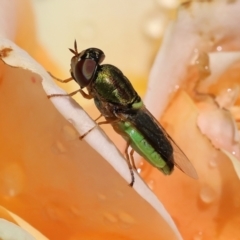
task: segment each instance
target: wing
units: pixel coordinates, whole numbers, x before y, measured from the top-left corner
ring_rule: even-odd
[[[192,164],[184,153],[178,146],[174,141],[162,127],[160,126],[168,139],[170,141],[173,148],[173,153],[174,165],[183,172],[190,177],[194,179],[198,179],[198,176],[196,171]]]
[[[127,114],[127,120],[131,121],[131,122],[144,136],[155,149],[162,157],[166,161],[173,161],[174,165],[187,175],[195,179],[198,178],[196,170],[183,152],[177,145],[174,141],[164,129],[151,113],[144,107],[136,112],[131,114]]]

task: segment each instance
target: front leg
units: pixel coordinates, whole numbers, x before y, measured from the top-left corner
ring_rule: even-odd
[[[51,74],[51,72],[48,72],[51,77],[57,81],[58,81],[62,83],[66,83],[70,81],[75,80],[71,77],[63,80],[58,78]]]
[[[94,97],[92,96],[91,95],[86,93],[81,89],[80,89],[78,90],[77,90],[71,93],[67,94],[53,94],[47,95],[48,98],[57,97],[69,96],[70,97],[74,95],[79,92],[80,92],[82,96],[86,99],[91,99]]]
[[[55,97],[69,96],[70,97],[74,95],[79,92],[80,92],[82,96],[86,99],[91,99],[94,97],[91,95],[86,93],[81,89],[78,90],[68,94],[51,94],[47,96],[48,98]],[[54,76],[49,72],[48,72],[51,77],[56,80],[62,83],[66,83],[70,81],[75,80],[71,77],[63,80],[58,78]]]

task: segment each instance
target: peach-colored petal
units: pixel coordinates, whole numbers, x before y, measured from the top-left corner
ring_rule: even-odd
[[[128,186],[130,175],[126,162],[120,153],[98,126],[86,136],[83,141],[79,141],[78,136],[83,134],[95,124],[78,104],[69,97],[59,97],[48,99],[46,94],[65,92],[55,85],[48,73],[25,52],[9,41],[2,39],[0,43],[3,47],[1,52],[2,60],[9,65],[0,65],[4,74],[1,81],[2,103],[0,111],[4,112],[4,117],[1,121],[2,126],[1,143],[7,145],[1,159],[8,159],[8,161],[2,161],[0,190],[3,196],[1,200],[2,205],[8,204],[9,208],[38,228],[43,234],[50,238],[69,239],[96,237],[103,240],[112,236],[125,238],[133,236],[137,239],[146,239],[151,232],[151,239],[182,239],[172,219],[163,206],[137,174],[135,174],[136,181],[134,185],[136,192]],[[4,129],[14,129],[14,133],[4,131]],[[90,144],[99,154],[94,151],[86,142]],[[127,181],[123,181],[119,174],[123,176]],[[11,205],[10,200],[18,202]],[[29,212],[31,208],[35,209],[33,213]],[[104,161],[100,154],[109,162]],[[52,229],[58,229],[54,233]],[[59,112],[66,118],[62,117]]]
[[[238,158],[237,160],[236,156],[235,158],[233,154],[226,151],[222,149],[220,150],[227,155],[231,161],[236,172],[236,175],[237,173],[239,180],[240,178],[240,162]]]
[[[228,110],[232,107],[233,107],[235,103],[239,96],[239,86],[237,86],[233,88],[228,88],[223,90],[216,96],[215,100],[218,104],[220,108],[228,109]]]
[[[215,106],[215,110],[213,104],[205,103],[197,104],[200,110],[197,121],[197,124],[203,134],[207,136],[211,141],[213,145],[217,148],[222,148],[232,153],[234,153],[237,158],[240,159],[239,135],[235,121],[232,116],[230,112],[225,109],[221,109]]]
[[[233,104],[239,103],[238,90],[231,96],[220,96],[220,91],[213,91],[213,84],[218,89],[227,89],[229,83],[238,85],[239,79],[236,71],[240,67],[236,64],[239,60],[239,53],[229,52],[240,49],[239,41],[240,31],[238,31],[236,19],[239,20],[240,1],[211,1],[190,1],[179,10],[177,19],[168,29],[150,75],[150,80],[146,97],[146,106],[157,116],[161,116],[161,122],[168,132],[188,157],[197,171],[199,177],[199,181],[194,181],[186,176],[176,169],[170,178],[163,176],[156,170],[150,167],[143,161],[142,176],[161,200],[174,218],[182,234],[185,239],[209,239],[213,240],[238,238],[240,231],[238,227],[240,211],[239,179],[232,164],[227,156],[213,146],[211,141],[228,148],[230,152],[234,151],[236,156],[239,149],[239,108]],[[217,99],[222,107],[229,107],[228,111],[217,106],[214,97],[211,105],[204,101],[200,103],[205,105],[205,112],[201,113],[193,99],[190,98],[190,93],[179,90],[185,81],[190,85],[194,83],[188,81],[189,67],[193,58],[196,53],[218,51],[222,50],[230,53],[210,53],[210,65],[211,75],[200,84],[199,88],[195,89],[201,93],[212,94],[219,97]],[[210,136],[203,135],[196,123],[200,118],[202,131]],[[235,71],[231,76],[230,68],[235,65]],[[222,81],[219,85],[219,77]],[[231,84],[230,88],[235,89]]]
[[[6,37],[4,38],[14,39],[15,35],[16,35],[17,21],[17,11],[18,5],[20,2],[21,1],[14,0],[10,1],[6,0],[0,0],[0,6],[1,4],[0,13],[0,37]]]
[[[24,231],[24,230],[31,234],[35,239],[42,240],[46,240],[48,239],[44,236],[38,231],[25,221],[21,218],[15,214],[11,212],[5,208],[1,206],[0,207],[0,219],[4,219],[12,223],[16,224],[23,229],[23,233]],[[17,234],[13,234],[13,232],[11,236],[12,236],[17,239],[19,239]]]
[[[235,64],[239,62],[240,58],[240,52],[238,51],[229,51],[231,52],[225,51],[227,52],[213,52],[208,54],[209,58],[211,73],[208,77],[201,82],[201,84],[198,89],[201,92],[206,92],[209,88],[211,85],[216,84],[220,77],[230,68]]]
[[[213,240],[226,239],[230,239],[240,235],[240,229],[236,226],[239,219],[240,212],[239,205],[240,201],[239,180],[232,165],[227,156],[220,151],[213,147],[212,143],[200,132],[196,123],[199,112],[195,104],[189,96],[184,91],[179,91],[174,98],[161,119],[162,124],[171,136],[188,157],[197,171],[199,179],[195,181],[176,169],[170,177],[163,176],[158,170],[151,167],[144,160],[141,174],[145,180],[151,187],[164,204],[173,217],[184,239],[209,239]],[[234,221],[234,227],[230,227],[232,221]],[[226,229],[223,234],[222,228]]]
[[[221,46],[223,50],[240,48],[240,32],[235,30],[238,29],[237,23],[240,21],[240,1],[212,0],[214,1],[190,1],[182,5],[178,12],[177,20],[171,24],[167,30],[164,37],[163,42],[156,58],[150,74],[147,92],[145,98],[145,102],[150,111],[156,116],[161,116],[169,101],[169,98],[173,92],[177,89],[186,76],[187,72],[187,67],[190,63],[197,49],[207,52],[210,51],[217,51],[217,47]]]
[[[239,17],[240,1],[193,1],[183,4],[178,12],[178,18],[169,26],[161,47],[151,71],[147,94],[146,95],[145,102],[149,109],[156,116],[161,116],[174,92],[176,91],[186,78],[190,64],[195,55],[204,52],[218,52],[209,54],[209,66],[203,66],[202,70],[207,67],[209,76],[205,75],[203,81],[197,85],[197,92],[208,94],[208,91],[230,67],[239,62],[240,57],[239,52],[232,51],[240,48],[239,42],[240,32],[236,30],[236,21]],[[212,107],[207,103],[201,102],[201,107],[197,123],[201,132],[209,138],[213,145],[217,148],[222,148],[232,153],[240,160],[239,134],[235,118],[232,115],[231,109],[239,96],[238,86],[232,84],[226,87],[227,91],[223,94],[224,89],[220,92],[216,92],[216,98],[214,99],[218,104],[220,108],[217,109],[214,102]],[[194,84],[189,81],[188,85]],[[214,107],[214,111],[209,109]]]
[[[18,226],[4,219],[0,219],[0,239],[5,240],[34,240],[36,239],[24,230]]]

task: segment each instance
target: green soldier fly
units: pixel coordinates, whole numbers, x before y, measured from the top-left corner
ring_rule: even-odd
[[[102,115],[106,120],[97,124],[111,124],[114,130],[126,140],[127,144],[125,151],[127,163],[128,163],[132,178],[130,186],[134,185],[134,177],[133,168],[136,168],[134,162],[133,155],[134,151],[141,155],[147,161],[166,175],[171,174],[175,166],[192,178],[197,179],[197,174],[194,168],[186,156],[164,129],[144,105],[140,97],[135,90],[130,82],[117,67],[109,64],[104,64],[100,65],[103,61],[105,57],[104,52],[96,48],[90,48],[78,53],[76,41],[75,40],[74,49],[69,49],[74,55],[71,60],[71,78],[65,80],[55,79],[62,82],[66,82],[74,80],[79,84],[80,89],[66,96],[71,96],[78,92],[80,92],[84,98],[91,99],[93,98],[96,106]],[[67,95],[53,94],[48,97],[65,96]],[[128,150],[130,146],[132,149],[129,155]],[[88,93],[84,92],[83,88],[87,89]],[[84,134],[81,138],[91,131],[91,130]]]

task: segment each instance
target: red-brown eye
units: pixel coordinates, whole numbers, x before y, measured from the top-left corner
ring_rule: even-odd
[[[92,81],[97,78],[97,70],[99,67],[101,62],[104,60],[105,56],[103,52],[99,49],[95,48],[91,48],[84,50],[81,52],[79,54],[75,48],[75,51],[70,49],[71,52],[75,54],[75,55],[71,60],[71,67],[70,71],[71,75],[75,81],[79,84],[81,88],[83,88],[89,85],[91,81]]]
[[[94,75],[97,68],[97,66],[96,62],[92,59],[81,59],[76,65],[74,69],[74,76],[76,81],[81,87],[82,88],[88,85],[92,79],[93,75]]]

